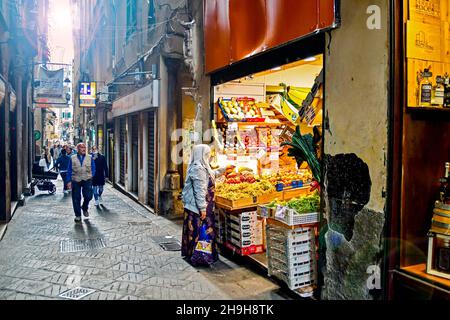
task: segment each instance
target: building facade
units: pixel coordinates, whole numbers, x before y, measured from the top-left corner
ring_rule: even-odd
[[[180,187],[179,168],[171,162],[171,136],[182,120],[179,116],[182,105],[181,87],[191,85],[192,80],[185,62],[185,52],[184,48],[186,27],[182,24],[189,22],[188,6],[178,1],[100,1],[73,1],[73,14],[79,18],[79,25],[75,26],[74,99],[74,121],[75,141],[86,141],[90,146],[97,145],[107,157],[110,168],[110,179],[116,186],[156,212],[172,212]],[[95,108],[81,108],[78,97],[80,85],[82,82],[95,83],[97,87],[97,102]],[[170,202],[169,206],[161,205]]]
[[[11,218],[18,201],[23,201],[26,190],[31,180],[31,171],[34,158],[34,139],[33,130],[35,117],[32,102],[32,90],[33,64],[35,60],[47,56],[46,36],[47,14],[47,0],[37,0],[35,1],[0,1],[0,102],[2,106],[0,118],[0,174],[2,178],[0,184],[0,222],[8,222]],[[41,116],[37,115],[37,119]]]

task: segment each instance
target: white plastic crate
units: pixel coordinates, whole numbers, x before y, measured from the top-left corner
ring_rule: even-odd
[[[295,277],[291,277],[286,273],[277,269],[273,269],[269,267],[269,276],[272,276],[277,278],[281,280],[286,283],[291,290],[295,290],[310,286],[313,286],[316,282],[316,274],[315,272],[311,272],[307,274],[301,276]]]
[[[267,243],[267,247],[271,250],[276,250],[280,252],[285,253],[288,255],[296,256],[308,254],[312,254],[315,250],[315,245],[314,243],[310,243],[305,245],[289,247],[289,246],[271,243]]]
[[[293,278],[305,275],[311,273],[313,273],[315,269],[315,261],[311,260],[305,264],[295,267],[288,265],[285,263],[279,260],[275,259],[271,259],[270,261],[269,259],[269,266],[273,269],[275,269],[284,272],[291,278]]]
[[[274,232],[273,233],[271,229],[269,229],[267,234],[271,241],[278,242],[286,243],[292,246],[297,244],[300,245],[313,240],[315,235],[314,234],[314,230],[312,229],[307,230],[300,232],[293,232],[282,234],[283,233]]]
[[[299,267],[310,263],[314,258],[313,253],[311,252],[307,254],[295,256],[290,256],[276,250],[271,249],[273,250],[268,249],[267,254],[269,261],[277,261],[286,265],[292,268]]]
[[[278,208],[275,215],[276,219],[290,226],[301,225],[305,225],[314,224],[319,222],[319,213],[315,212],[313,213],[306,213],[298,214],[295,210],[285,207],[282,208]]]

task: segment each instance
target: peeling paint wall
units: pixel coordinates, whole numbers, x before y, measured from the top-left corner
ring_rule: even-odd
[[[326,245],[324,273],[324,283],[322,293],[323,299],[372,299],[378,293],[369,283],[373,274],[367,274],[367,269],[375,265],[381,266],[380,253],[382,249],[381,240],[385,217],[384,211],[387,169],[385,161],[387,149],[389,59],[389,20],[388,1],[376,0],[341,0],[342,26],[331,33],[331,38],[327,36],[326,61],[325,100],[329,126],[324,133],[325,145],[324,152],[326,156],[324,193],[326,206],[325,215],[329,229],[322,235]],[[371,15],[367,13],[369,7],[374,5],[381,9],[381,29],[369,30],[367,22]],[[347,179],[334,179],[332,175],[337,172]]]

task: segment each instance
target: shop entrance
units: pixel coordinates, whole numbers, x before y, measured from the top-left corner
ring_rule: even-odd
[[[156,209],[156,197],[155,192],[156,174],[155,170],[156,166],[156,136],[157,138],[156,129],[156,111],[151,111],[147,113],[148,124],[147,122],[148,130],[148,160],[147,158],[148,164],[148,205],[152,208]]]
[[[107,131],[107,154],[106,154],[109,172],[108,173],[110,182],[111,181],[117,181],[115,180],[114,167],[114,154],[115,156],[114,149],[114,132],[113,128],[109,127]]]
[[[139,119],[138,115],[133,115],[131,119],[131,133],[132,131],[131,140],[131,170],[132,182],[130,191],[137,196],[138,192],[138,186],[139,182],[138,179],[139,175],[138,174],[139,170],[138,166],[139,152]]]
[[[10,160],[11,194],[11,200],[16,200],[18,196],[17,191],[17,140],[16,129],[17,131],[16,124],[16,111],[10,111],[10,134],[11,140],[10,147],[10,151],[11,156]]]
[[[118,133],[119,137],[120,150],[119,151],[119,163],[120,167],[119,174],[119,183],[123,188],[125,185],[126,161],[127,130],[126,129],[126,118],[122,117],[119,121],[120,132]]]
[[[322,170],[321,166],[324,98],[323,86],[324,72],[323,54],[319,53],[303,59],[244,76],[214,86],[214,118],[216,127],[215,138],[216,163],[228,167],[226,174],[217,180],[216,191],[216,218],[218,222],[218,242],[222,244],[222,250],[238,253],[268,270],[268,274],[287,284],[289,288],[305,297],[312,296],[318,287],[318,232],[320,228],[320,216],[321,198],[319,185],[322,180]],[[221,78],[231,77],[222,71]]]

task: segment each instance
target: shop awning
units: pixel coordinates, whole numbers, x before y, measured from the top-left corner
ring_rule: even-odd
[[[206,73],[212,73],[243,60],[264,52],[303,38],[338,27],[340,22],[339,9],[339,0],[249,0],[245,1],[239,0],[205,0],[204,20],[206,60]]]

